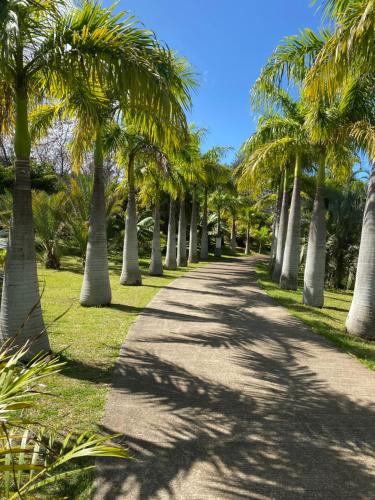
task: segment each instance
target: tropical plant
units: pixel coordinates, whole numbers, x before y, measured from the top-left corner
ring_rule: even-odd
[[[221,163],[229,148],[216,146],[211,148],[202,155],[201,161],[203,173],[203,209],[201,229],[201,252],[200,256],[203,260],[208,258],[208,250],[209,246],[207,225],[208,221],[208,193],[220,184],[228,184],[230,181],[230,174],[229,169],[225,168]]]
[[[38,355],[25,365],[22,360],[29,357],[30,345],[15,349],[8,341],[0,349],[0,411],[1,417],[0,440],[0,497],[9,499],[34,498],[36,494],[51,498],[48,488],[85,470],[91,469],[95,466],[89,462],[82,465],[82,459],[103,456],[127,458],[128,454],[125,449],[108,444],[109,437],[89,432],[78,435],[74,433],[50,434],[40,424],[36,424],[29,419],[27,411],[38,406],[38,398],[42,393],[43,382],[62,369],[63,365],[58,358],[43,354]]]
[[[164,177],[168,174],[169,167],[168,162],[164,154],[160,151],[156,156],[156,162],[148,161],[140,171],[141,175],[141,179],[139,196],[140,202],[146,205],[150,203],[153,207],[153,232],[151,258],[149,272],[153,276],[163,276],[163,268],[160,237],[160,203],[165,181]]]
[[[314,64],[306,77],[306,93],[313,98],[326,92],[332,95],[340,91],[351,80],[368,79],[370,84],[370,98],[372,102],[367,111],[374,111],[374,94],[373,89],[375,62],[373,50],[374,42],[374,13],[375,5],[372,0],[351,0],[347,1],[327,0],[326,5],[327,12],[332,18],[335,30],[320,52]],[[370,177],[367,201],[364,212],[362,234],[358,260],[357,274],[353,300],[346,323],[347,330],[353,334],[365,337],[375,338],[375,316],[372,305],[375,297],[375,282],[373,278],[375,269],[373,248],[375,244],[375,220],[374,193],[375,163],[373,159],[375,155],[375,143],[374,120],[366,119],[353,124],[349,133],[363,149],[367,154],[372,164],[372,173]]]
[[[44,251],[43,259],[46,268],[59,269],[60,265],[61,250],[60,241],[64,224],[66,213],[65,207],[66,203],[65,193],[61,192],[53,195],[49,195],[44,192],[34,192],[32,199],[34,224],[38,241]]]

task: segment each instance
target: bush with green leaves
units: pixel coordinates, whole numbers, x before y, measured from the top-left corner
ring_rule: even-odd
[[[0,348],[0,498],[12,499],[53,498],[52,490],[59,482],[68,480],[72,476],[94,467],[93,462],[85,463],[88,458],[108,456],[122,458],[129,458],[126,449],[108,444],[109,436],[88,432],[79,435],[74,433],[54,434],[43,428],[42,424],[31,421],[26,413],[38,404],[38,398],[43,392],[43,382],[62,368],[64,364],[56,357],[46,354],[39,354],[26,364],[22,361],[29,352],[29,344],[17,350],[12,349],[11,343],[7,343]]]

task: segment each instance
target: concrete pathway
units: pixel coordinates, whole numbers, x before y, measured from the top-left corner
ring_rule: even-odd
[[[156,296],[134,324],[123,347],[115,372],[114,385],[107,402],[104,426],[108,431],[124,433],[123,443],[128,444],[135,461],[105,461],[99,462],[96,499],[166,499],[189,500],[224,499],[375,499],[375,375],[323,338],[315,334],[267,296],[256,284],[253,259],[243,259],[225,263],[215,263],[192,272],[175,281]]]

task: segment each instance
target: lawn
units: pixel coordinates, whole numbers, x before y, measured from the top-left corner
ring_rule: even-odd
[[[257,266],[257,274],[258,282],[267,293],[270,296],[278,301],[281,305],[285,307],[296,317],[302,320],[316,332],[329,339],[345,351],[354,356],[362,363],[371,370],[375,370],[375,342],[362,340],[356,337],[350,336],[345,332],[345,322],[350,306],[352,299],[352,292],[337,290],[325,290],[325,306],[321,309],[317,309],[301,304],[302,288],[295,291],[291,291],[281,290],[275,283],[270,280],[268,273],[267,265],[261,264]]]
[[[63,427],[84,430],[92,428],[101,421],[106,392],[111,380],[111,372],[129,328],[137,316],[159,290],[187,271],[202,264],[189,265],[189,269],[180,269],[176,271],[166,271],[162,277],[148,277],[149,260],[141,260],[143,279],[143,285],[139,287],[122,286],[118,283],[122,263],[113,259],[110,263],[110,273],[113,297],[111,307],[82,308],[78,302],[83,276],[82,266],[78,259],[71,257],[65,257],[60,271],[39,269],[39,278],[44,288],[42,299],[42,306],[53,352],[58,354],[67,363],[62,372],[49,381],[48,390],[55,396],[45,398],[45,403],[38,416],[46,426],[55,429]]]
[[[46,323],[50,324],[48,331],[53,352],[58,353],[66,363],[63,371],[49,380],[45,391],[53,395],[44,396],[38,411],[31,416],[50,430],[98,430],[102,418],[106,395],[111,382],[111,372],[122,344],[131,325],[137,316],[159,290],[188,270],[205,264],[190,265],[188,269],[180,269],[176,271],[166,271],[163,277],[148,277],[149,260],[141,260],[143,283],[141,287],[120,286],[119,281],[121,266],[120,260],[112,259],[110,263],[110,272],[113,297],[112,306],[103,308],[82,308],[78,302],[83,276],[82,265],[78,259],[71,257],[65,257],[60,271],[39,269],[39,278],[43,287],[42,306]],[[85,499],[90,497],[89,493],[92,475],[87,474],[81,475],[57,492],[69,498]]]

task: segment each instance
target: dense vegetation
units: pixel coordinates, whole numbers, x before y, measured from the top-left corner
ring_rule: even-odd
[[[297,290],[299,273],[303,272],[302,302],[309,306],[321,308],[324,304],[324,288],[326,284],[342,288],[354,288],[353,300],[346,323],[348,333],[371,339],[375,338],[375,318],[373,304],[375,290],[374,267],[374,155],[375,94],[374,89],[374,2],[363,0],[344,1],[326,0],[325,5],[325,18],[329,27],[316,34],[307,28],[298,35],[286,37],[269,58],[252,90],[252,105],[259,115],[258,128],[241,149],[239,171],[240,185],[260,185],[260,189],[276,192],[270,268],[273,280],[286,290]],[[292,86],[300,96],[295,100],[289,91]],[[366,180],[369,180],[366,200]],[[370,173],[365,167],[370,162]]]
[[[288,292],[293,300],[303,277],[302,301],[308,312],[324,307],[325,287],[355,291],[345,326],[348,334],[340,345],[362,356],[367,346],[352,336],[375,339],[375,161],[375,98],[374,81],[375,3],[371,0],[325,0],[327,28],[316,34],[310,29],[284,39],[269,58],[251,92],[252,109],[259,116],[257,129],[242,147],[232,165],[225,164],[229,148],[221,145],[204,150],[205,130],[187,122],[186,114],[192,105],[192,92],[198,80],[189,62],[161,42],[132,18],[88,0],[73,6],[63,0],[3,0],[0,11],[0,262],[3,272],[0,323],[0,338],[4,346],[0,353],[0,410],[2,417],[0,475],[7,497],[21,498],[77,471],[65,469],[65,462],[89,455],[127,456],[124,450],[105,445],[105,436],[90,434],[58,439],[29,422],[24,412],[32,405],[25,394],[39,394],[38,380],[48,378],[52,387],[60,369],[65,374],[82,362],[78,355],[66,355],[66,368],[55,358],[41,353],[60,351],[65,346],[51,338],[43,313],[50,293],[47,288],[45,303],[37,269],[48,268],[45,288],[52,284],[51,273],[60,272],[59,293],[74,300],[74,322],[88,319],[87,308],[96,307],[91,319],[115,309],[113,298],[121,289],[131,311],[137,312],[156,291],[146,293],[145,280],[157,289],[188,267],[216,255],[270,251],[269,273],[274,285],[262,275],[263,284],[277,297],[277,287]],[[102,409],[108,377],[124,331],[114,328],[111,349],[99,352],[104,378],[95,399],[90,386],[83,384],[78,390],[88,391],[87,402]],[[36,414],[49,424],[49,412],[36,410]],[[66,405],[71,387],[62,382]],[[68,270],[76,275],[71,284],[64,273]],[[63,319],[46,314],[47,323]],[[143,290],[135,293],[132,304],[128,290]],[[335,340],[333,333],[317,329]],[[27,429],[23,435],[18,432],[19,425]],[[96,356],[91,365],[98,368]]]

